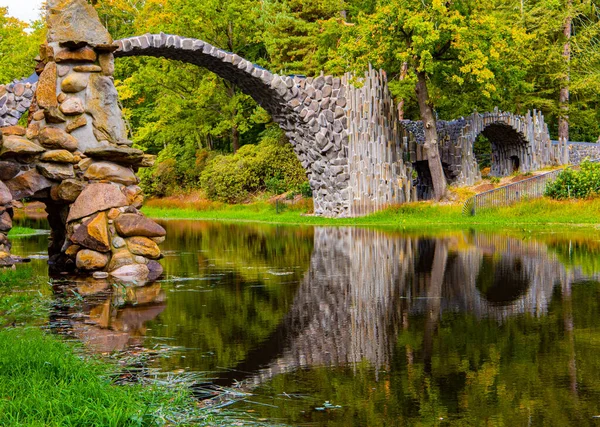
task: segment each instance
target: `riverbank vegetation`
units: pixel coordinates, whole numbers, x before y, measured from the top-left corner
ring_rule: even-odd
[[[317,217],[308,214],[307,206],[299,203],[287,205],[279,202],[260,202],[244,205],[230,205],[206,202],[190,208],[176,202],[171,204],[168,200],[151,200],[143,209],[144,214],[157,219],[190,219],[267,222],[276,223],[343,226],[347,225],[405,227],[455,227],[459,228],[472,227],[498,227],[519,228],[535,226],[549,226],[553,225],[597,227],[600,208],[600,199],[559,201],[544,198],[528,200],[506,207],[478,211],[475,217],[462,215],[462,204],[436,204],[429,202],[421,202],[395,206],[365,217],[340,219]]]
[[[0,425],[5,426],[137,426],[192,425],[204,426],[263,425],[259,422],[237,420],[227,414],[205,408],[194,399],[187,383],[174,381],[154,381],[150,378],[139,378],[138,382],[125,385],[116,385],[114,380],[120,377],[118,366],[108,360],[94,358],[84,353],[83,349],[72,343],[64,342],[60,337],[44,332],[51,305],[51,287],[35,274],[31,267],[21,266],[16,270],[0,269]]]

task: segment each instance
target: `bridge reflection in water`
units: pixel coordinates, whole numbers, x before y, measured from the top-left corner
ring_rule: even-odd
[[[280,373],[312,366],[337,366],[354,365],[367,361],[376,369],[389,369],[399,331],[407,323],[409,316],[423,314],[427,332],[432,333],[445,312],[468,312],[480,318],[486,317],[502,321],[508,317],[526,313],[536,316],[546,313],[555,285],[565,286],[584,277],[575,268],[568,271],[544,243],[502,236],[476,233],[437,238],[408,236],[354,228],[316,228],[315,244],[309,268],[297,291],[293,305],[277,332],[280,351],[276,358],[260,370],[255,364],[257,357],[250,357],[227,377],[240,379],[240,372],[259,371],[248,379],[257,385]],[[257,348],[255,354],[264,354],[263,348]],[[273,349],[272,343],[267,340],[269,349]]]
[[[420,417],[402,405],[422,407],[434,388],[459,407],[473,397],[472,381],[491,381],[485,395],[509,388],[521,399],[524,392],[566,392],[582,403],[590,394],[597,401],[590,382],[600,381],[600,368],[595,360],[596,350],[580,338],[575,352],[575,336],[592,336],[600,327],[600,284],[572,287],[572,283],[596,279],[598,250],[588,236],[558,237],[550,234],[528,237],[464,231],[430,234],[338,227],[301,228],[190,222],[167,222],[165,278],[147,286],[124,289],[103,281],[74,283],[83,301],[73,306],[60,304],[52,323],[85,343],[91,350],[105,352],[157,347],[165,343],[176,349],[151,363],[166,372],[178,369],[213,372],[217,385],[240,386],[273,404],[283,392],[311,393],[357,410],[354,416],[346,412],[339,426],[356,416],[363,422],[361,404],[379,392],[384,403],[396,398],[396,406],[387,414]],[[285,402],[277,413],[263,408],[266,416],[282,417],[288,422],[297,421],[292,413],[306,413],[307,403]],[[73,283],[56,287],[58,296],[69,295]],[[577,314],[584,332],[577,332]],[[534,403],[539,395],[527,396]],[[496,395],[498,406],[504,397]]]

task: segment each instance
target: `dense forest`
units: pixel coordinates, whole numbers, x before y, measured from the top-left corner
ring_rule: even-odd
[[[430,114],[445,121],[496,107],[523,115],[529,109],[542,110],[551,126],[552,137],[566,136],[573,141],[597,142],[600,132],[600,5],[596,0],[275,0],[221,2],[213,0],[99,0],[94,3],[104,23],[115,39],[141,34],[163,32],[201,39],[272,71],[290,75],[342,74],[349,71],[360,77],[370,64],[385,70],[401,117],[418,121]],[[117,61],[116,82],[134,143],[159,157],[156,165],[142,174],[146,191],[159,196],[183,190],[201,189],[209,198],[232,202],[241,202],[257,191],[309,193],[303,172],[282,132],[272,123],[267,113],[234,85],[199,67],[156,58],[125,58]],[[44,34],[43,23],[33,24],[33,31],[0,8],[0,80],[5,82],[31,74],[38,45]]]

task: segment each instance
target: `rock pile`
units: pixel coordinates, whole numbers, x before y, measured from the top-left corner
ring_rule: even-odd
[[[97,13],[85,0],[54,0],[48,2],[48,41],[41,46],[38,66],[39,82],[30,108],[27,128],[16,126],[2,128],[3,137],[0,144],[0,184],[0,259],[10,257],[6,234],[11,227],[12,201],[29,197],[46,202],[52,233],[50,247],[50,262],[59,270],[74,269],[84,272],[94,272],[97,277],[111,275],[128,280],[144,280],[163,271],[157,260],[161,255],[158,245],[164,240],[165,230],[138,212],[144,198],[136,176],[137,168],[151,165],[154,159],[131,146],[118,104],[118,98],[112,77],[114,60],[112,52],[117,49],[106,29],[100,24]]]
[[[0,127],[11,126],[16,125],[22,114],[31,106],[36,84],[29,81],[31,79],[26,79],[22,81],[15,81],[6,85],[0,85]]]

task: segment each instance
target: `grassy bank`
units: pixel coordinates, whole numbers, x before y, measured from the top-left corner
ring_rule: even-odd
[[[0,426],[155,426],[178,425],[222,426],[237,425],[260,425],[252,422],[240,422],[229,417],[225,414],[201,408],[193,398],[189,389],[171,382],[167,385],[148,380],[141,384],[122,386],[115,385],[112,379],[116,377],[117,366],[102,359],[95,359],[84,354],[82,349],[71,343],[64,342],[60,337],[44,332],[41,326],[47,322],[51,299],[51,290],[47,283],[35,277],[32,270],[27,267],[20,267],[16,270],[0,269]]]
[[[246,205],[203,205],[203,208],[187,208],[166,203],[149,203],[143,210],[146,215],[159,219],[189,219],[243,221],[315,225],[343,225],[409,227],[454,227],[458,228],[471,227],[513,227],[554,225],[571,226],[586,226],[595,227],[600,221],[600,199],[577,201],[557,201],[543,198],[523,202],[507,207],[478,212],[476,216],[462,216],[461,205],[445,205],[426,202],[413,203],[387,209],[365,217],[340,219],[323,218],[306,215],[306,210],[301,208],[276,206],[271,203],[257,203]]]

